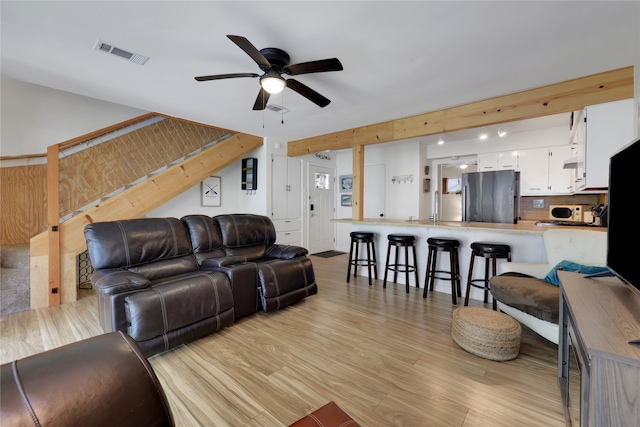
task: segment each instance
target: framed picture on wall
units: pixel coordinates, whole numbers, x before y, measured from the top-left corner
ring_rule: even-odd
[[[352,206],[352,194],[344,194],[342,195],[341,196],[341,206]]]
[[[212,176],[202,181],[201,186],[201,202],[202,206],[221,206],[221,177]]]
[[[341,193],[350,193],[352,190],[352,175],[340,175],[339,178],[339,188]]]

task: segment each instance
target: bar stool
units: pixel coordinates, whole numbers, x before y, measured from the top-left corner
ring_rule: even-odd
[[[367,266],[370,286],[372,285],[372,279],[371,268],[373,267],[376,281],[378,279],[377,272],[377,263],[374,240],[375,238],[375,233],[371,232],[365,232],[358,231],[350,233],[351,241],[349,255],[349,259],[347,279],[347,283],[349,283],[351,272],[351,266],[354,266],[354,272],[353,276],[357,277],[357,270],[358,266]],[[365,244],[367,253],[367,258],[359,258],[359,247],[361,243]],[[355,257],[353,257],[353,251],[355,245]]]
[[[406,292],[409,293],[409,272],[415,272],[416,287],[419,288],[419,282],[417,264],[416,250],[415,246],[416,240],[416,236],[407,234],[397,234],[388,234],[388,246],[384,279],[383,284],[383,288],[386,288],[388,271],[390,270],[394,271],[394,282],[397,282],[397,272],[404,272],[406,276]],[[405,247],[405,255],[404,264],[399,262],[399,247]],[[395,245],[395,263],[391,264],[389,263],[390,259],[391,247]],[[409,247],[413,247],[413,264],[409,264]]]
[[[426,298],[428,291],[433,291],[434,283],[435,279],[451,281],[452,299],[452,304],[457,305],[457,296],[461,297],[461,282],[459,262],[459,256],[458,249],[461,244],[459,240],[443,238],[427,238],[429,253],[428,251],[427,269],[425,277],[424,286],[423,298]],[[449,253],[449,270],[436,270],[437,260],[437,255],[440,251]],[[448,273],[448,277],[443,275]]]
[[[472,250],[470,265],[469,269],[468,280],[464,305],[468,306],[470,290],[471,286],[482,289],[484,289],[484,302],[487,303],[490,286],[489,263],[492,262],[492,275],[496,275],[496,260],[499,258],[506,258],[510,263],[511,259],[511,250],[509,245],[497,243],[479,242],[473,242],[470,246]],[[483,279],[472,279],[475,256],[485,257],[485,273]],[[496,302],[493,298],[493,309],[496,310]],[[474,282],[482,282],[482,285],[475,284]]]

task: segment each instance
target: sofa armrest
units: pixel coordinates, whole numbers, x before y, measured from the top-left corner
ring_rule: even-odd
[[[293,259],[299,257],[304,256],[308,254],[308,250],[304,248],[297,246],[289,245],[273,244],[267,248],[265,258],[270,259]]]
[[[505,263],[500,263],[498,269],[498,274],[502,274],[508,272],[516,272],[525,274],[541,279],[545,277],[552,267],[546,263],[536,263],[514,262],[509,262]]]
[[[200,265],[201,269],[206,270],[211,270],[217,268],[238,264],[242,264],[247,262],[246,257],[242,256],[225,256],[223,257],[207,258],[202,261]]]
[[[109,269],[97,270],[91,277],[91,281],[93,286],[97,292],[107,295],[113,295],[124,292],[129,292],[150,287],[150,281],[143,276],[124,269],[113,268],[115,269]]]

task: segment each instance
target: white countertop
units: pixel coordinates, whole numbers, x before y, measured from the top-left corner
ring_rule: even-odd
[[[438,221],[435,224],[431,221],[392,219],[372,219],[354,220],[349,218],[333,219],[332,221],[342,223],[392,226],[415,227],[423,227],[450,229],[461,230],[467,229],[474,230],[484,230],[498,232],[522,234],[535,234],[540,235],[549,229],[558,228],[587,229],[597,231],[606,231],[607,229],[603,227],[554,226],[540,226],[535,224],[535,221],[522,221],[517,224],[494,223],[451,221]]]

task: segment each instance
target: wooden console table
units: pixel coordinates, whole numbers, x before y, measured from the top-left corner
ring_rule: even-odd
[[[558,380],[568,426],[597,427],[640,426],[640,345],[628,342],[640,339],[640,292],[614,277],[588,279],[578,273],[558,272],[561,281],[560,304],[560,331]],[[574,375],[573,364],[578,368],[579,373]]]

